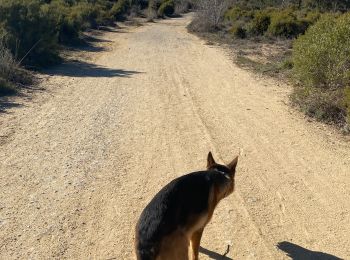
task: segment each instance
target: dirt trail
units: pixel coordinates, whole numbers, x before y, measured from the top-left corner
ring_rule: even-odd
[[[350,259],[350,143],[320,125],[308,122],[286,105],[289,88],[280,86],[272,80],[262,79],[236,67],[222,49],[207,45],[196,37],[187,33],[185,27],[191,17],[186,17],[147,25],[120,33],[110,32],[105,35],[109,47],[93,62],[61,65],[52,71],[53,76],[43,83],[47,89],[19,108],[13,108],[0,115],[0,259],[133,259],[133,235],[135,222],[144,206],[161,187],[172,179],[187,172],[204,168],[207,151],[212,150],[217,157],[227,161],[233,158],[241,147],[243,152],[238,169],[235,194],[223,201],[216,211],[212,221],[203,234],[201,259],[220,259],[217,254],[224,254],[228,244],[232,245],[226,259],[289,259],[288,254],[295,259]],[[276,247],[279,242],[281,250]]]

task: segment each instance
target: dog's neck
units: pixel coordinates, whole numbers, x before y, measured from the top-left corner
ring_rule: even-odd
[[[220,173],[224,175],[224,177],[228,179],[228,180],[232,180],[231,179],[230,175],[226,172],[222,171],[215,167],[210,170],[212,170]]]

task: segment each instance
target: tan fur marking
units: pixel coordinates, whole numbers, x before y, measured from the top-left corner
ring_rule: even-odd
[[[191,239],[192,253],[192,259],[194,260],[198,260],[199,250],[201,238],[203,233],[204,227],[203,228],[198,230],[193,234]]]
[[[189,260],[189,248],[190,242],[187,236],[183,231],[179,230],[177,230],[172,234],[168,236],[163,239],[161,244],[159,253],[156,259],[157,260],[170,260],[168,259],[177,260]]]

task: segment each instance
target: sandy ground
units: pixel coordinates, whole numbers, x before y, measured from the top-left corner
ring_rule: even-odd
[[[37,92],[31,100],[18,98],[16,107],[6,109],[0,116],[0,259],[133,259],[134,226],[142,209],[161,187],[174,178],[188,172],[205,168],[207,151],[212,150],[215,156],[227,162],[243,149],[238,168],[235,194],[221,202],[203,235],[201,259],[228,259],[350,259],[350,141],[322,125],[308,121],[288,106],[289,87],[280,85],[273,80],[260,78],[235,66],[224,50],[208,44],[185,31],[190,16],[104,34],[106,49],[96,49],[93,60],[62,65],[53,69],[43,82],[45,90]],[[226,258],[220,258],[228,245],[232,245]]]

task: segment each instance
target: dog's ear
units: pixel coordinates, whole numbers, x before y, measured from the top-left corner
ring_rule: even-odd
[[[211,152],[208,153],[207,162],[207,169],[209,169],[216,164],[216,163]]]
[[[232,176],[236,175],[235,174],[236,168],[238,161],[238,157],[240,156],[238,156],[234,159],[232,159],[234,160],[227,165],[227,166],[230,170]]]

